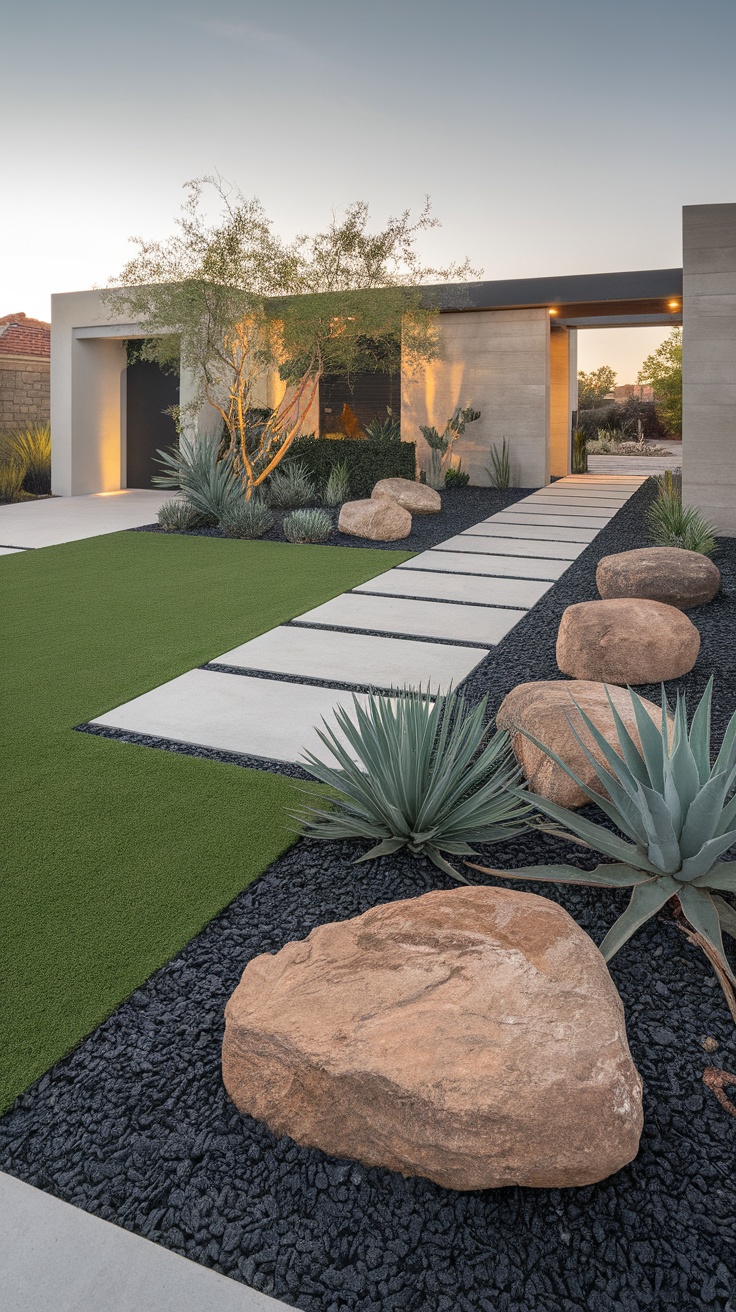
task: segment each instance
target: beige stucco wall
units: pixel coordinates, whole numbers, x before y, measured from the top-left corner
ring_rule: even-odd
[[[700,508],[722,534],[736,537],[736,204],[684,206],[683,225],[683,500]]]
[[[507,437],[511,451],[513,482],[520,486],[541,486],[549,481],[548,425],[549,421],[549,314],[545,308],[441,314],[439,322],[441,358],[424,367],[415,375],[405,372],[402,377],[402,439],[416,442],[420,464],[426,461],[427,446],[419,431],[420,424],[433,425],[441,431],[457,406],[469,404],[481,411],[481,419],[469,426],[464,437],[453,448],[474,485],[488,485],[489,447]]]

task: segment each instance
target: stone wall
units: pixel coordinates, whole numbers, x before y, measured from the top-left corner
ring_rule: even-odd
[[[472,484],[487,486],[491,444],[500,447],[504,436],[509,440],[513,483],[519,486],[537,487],[549,482],[549,442],[550,328],[547,308],[442,313],[440,320],[441,358],[413,374],[404,369],[402,376],[401,438],[417,443],[420,464],[426,464],[427,448],[418,425],[433,425],[441,431],[457,406],[469,404],[481,411],[482,418],[469,426],[464,437],[454,445],[454,464],[459,456]]]
[[[0,356],[0,433],[5,433],[24,424],[47,424],[50,418],[50,362],[44,359]]]
[[[684,206],[683,217],[683,500],[700,508],[722,535],[736,536],[736,204]]]

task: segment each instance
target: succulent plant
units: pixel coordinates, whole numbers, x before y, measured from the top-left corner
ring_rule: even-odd
[[[462,883],[468,882],[441,854],[474,855],[471,843],[502,841],[526,829],[531,810],[522,793],[517,798],[508,788],[521,779],[506,732],[491,733],[485,723],[487,698],[470,709],[462,696],[452,691],[434,698],[420,689],[407,689],[387,695],[371,695],[364,705],[354,697],[354,709],[338,708],[334,712],[339,734],[327,725],[317,733],[337,763],[337,768],[306,752],[305,765],[314,778],[334,789],[330,810],[311,808],[297,817],[306,836],[322,839],[368,838],[376,843],[360,860],[369,860],[407,847],[410,852],[425,854],[437,867]]]
[[[288,541],[299,544],[314,543],[321,543],[327,541],[332,532],[333,524],[331,516],[323,509],[298,509],[285,517],[282,524],[284,535]]]
[[[731,718],[714,764],[710,755],[712,677],[688,726],[685,697],[678,694],[672,731],[668,732],[666,695],[662,686],[662,730],[652,722],[637,694],[629,689],[641,745],[639,750],[608,695],[618,740],[617,751],[580,707],[575,707],[606,765],[595,757],[571,721],[571,728],[608,796],[592,790],[552,750],[527,733],[532,742],[554,760],[602,810],[629,841],[586,818],[541,797],[530,797],[539,811],[565,828],[553,830],[611,858],[613,862],[585,872],[569,865],[539,866],[486,873],[522,879],[634,888],[630,901],[599,947],[608,962],[629,938],[671,899],[677,899],[695,939],[712,964],[736,1021],[736,978],[725,955],[721,931],[736,937],[736,909],[720,894],[736,892],[736,862],[719,859],[736,841],[736,797],[731,797],[736,781],[736,712]]]
[[[317,491],[309,475],[306,465],[299,461],[284,466],[271,476],[268,491],[269,502],[274,508],[289,509],[314,505],[318,499]]]
[[[157,513],[158,523],[162,530],[168,532],[184,532],[209,525],[214,522],[212,518],[202,514],[187,501],[176,498],[163,502]]]
[[[349,499],[350,493],[350,481],[348,465],[346,461],[339,461],[332,467],[326,484],[323,498],[326,505],[332,507],[337,507]]]
[[[224,535],[231,538],[254,539],[263,536],[272,526],[274,522],[272,514],[259,496],[254,494],[249,501],[242,500],[224,513],[219,525]]]

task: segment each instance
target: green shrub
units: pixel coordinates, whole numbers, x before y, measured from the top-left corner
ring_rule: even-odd
[[[22,499],[23,485],[26,471],[25,466],[17,457],[11,455],[0,463],[0,504],[12,503]]]
[[[306,437],[295,439],[287,460],[303,462],[317,487],[325,488],[334,465],[343,463],[347,465],[351,495],[356,499],[369,497],[376,482],[384,478],[399,477],[414,480],[416,471],[416,449],[413,443],[365,439],[353,441]]]
[[[715,531],[698,509],[682,505],[682,476],[673,475],[667,471],[668,475],[656,480],[658,487],[657,496],[647,512],[646,520],[651,542],[655,545],[679,547],[709,556],[714,554],[717,549]]]
[[[299,509],[286,516],[282,524],[284,535],[289,542],[296,543],[320,543],[325,541],[331,536],[333,525],[332,518],[324,509]]]
[[[588,456],[586,434],[582,428],[578,427],[573,433],[571,469],[573,474],[584,474],[588,472]]]
[[[318,498],[317,490],[303,461],[290,462],[271,476],[268,488],[268,501],[274,508],[289,509],[314,505]]]
[[[216,522],[244,498],[243,483],[229,458],[219,458],[221,439],[220,433],[192,435],[181,434],[176,444],[167,450],[158,450],[155,459],[164,471],[152,477],[154,487],[180,489],[185,500],[198,512]]]
[[[490,449],[490,455],[491,465],[485,470],[488,474],[491,486],[497,489],[508,489],[511,483],[510,446],[504,436],[500,450],[494,443]]]
[[[220,521],[220,528],[225,536],[240,539],[253,539],[261,537],[273,526],[274,520],[266,504],[254,495],[249,501],[243,500],[227,511]]]
[[[51,491],[51,440],[50,425],[29,425],[12,433],[8,441],[9,450],[24,467],[25,472],[23,484],[24,490],[34,495],[49,495]]]
[[[327,506],[334,507],[340,506],[350,498],[350,488],[349,473],[347,462],[341,461],[333,466],[328,478],[323,496],[324,502]]]
[[[159,526],[166,532],[185,532],[192,529],[203,527],[213,523],[212,519],[205,516],[196,510],[186,501],[179,499],[172,499],[162,504],[157,515]]]
[[[449,487],[468,486],[470,479],[468,473],[462,469],[461,462],[457,467],[453,467],[448,469],[445,475],[445,487]]]
[[[643,924],[675,897],[714,969],[736,1021],[735,977],[723,952],[722,929],[736,938],[736,910],[719,894],[736,892],[736,862],[719,860],[736,841],[736,797],[731,797],[736,779],[736,712],[731,718],[715,763],[711,766],[711,679],[688,727],[685,699],[678,692],[673,729],[668,728],[666,694],[662,685],[662,728],[655,727],[638,695],[629,689],[641,746],[636,745],[609,697],[618,742],[615,748],[573,701],[590,744],[571,726],[606,795],[595,791],[578,777],[554,751],[528,733],[529,739],[567,774],[629,840],[553,802],[532,796],[536,808],[564,829],[552,831],[563,837],[571,836],[613,861],[588,872],[564,865],[486,872],[513,878],[634,889],[628,906],[606,935],[599,949],[607,962]],[[591,753],[594,746],[601,753],[605,766]]]
[[[454,691],[434,699],[420,689],[407,689],[390,697],[372,695],[365,706],[354,697],[354,709],[336,708],[335,715],[340,736],[327,726],[316,731],[338,766],[327,765],[311,753],[305,753],[306,769],[334,791],[328,811],[311,806],[298,817],[307,836],[322,839],[367,838],[376,844],[360,860],[369,860],[407,847],[410,852],[425,855],[441,870],[462,882],[468,882],[441,854],[473,855],[472,843],[500,841],[514,836],[526,827],[529,805],[508,790],[521,776],[510,749],[508,733],[492,732],[485,723],[487,698],[472,708]]]

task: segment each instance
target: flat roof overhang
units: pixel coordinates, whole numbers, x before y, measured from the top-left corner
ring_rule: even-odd
[[[676,325],[682,322],[683,273],[681,268],[496,281],[465,284],[434,285],[428,290],[433,301],[443,313],[459,313],[471,311],[531,308],[546,308],[553,312],[550,317],[561,326],[605,327],[649,324]],[[678,301],[677,308],[671,307],[671,301]]]

